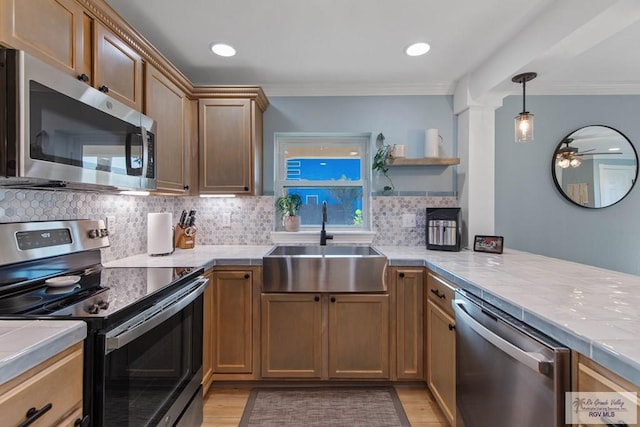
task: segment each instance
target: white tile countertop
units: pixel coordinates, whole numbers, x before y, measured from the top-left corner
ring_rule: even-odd
[[[380,246],[379,250],[387,256],[391,266],[425,266],[461,287],[505,311],[565,345],[585,355],[640,386],[640,286],[640,277],[576,263],[508,249],[502,254],[479,253],[467,250],[456,252],[433,251],[420,247],[402,247]],[[106,263],[106,267],[144,267],[203,266],[207,268],[216,265],[262,265],[262,257],[273,247],[269,246],[201,246],[188,250],[177,250],[173,255],[162,257],[150,257],[144,254]]]
[[[147,254],[140,254],[117,260],[104,263],[104,267],[203,267],[206,269],[218,265],[262,265],[262,257],[274,246],[230,245],[200,245],[190,249],[176,249],[173,254],[164,256],[151,256]]]
[[[86,325],[84,321],[32,320],[0,320],[0,384],[7,382],[73,345],[84,340],[87,334]]]

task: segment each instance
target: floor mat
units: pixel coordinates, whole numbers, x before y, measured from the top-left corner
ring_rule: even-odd
[[[240,427],[301,426],[346,427],[360,426],[365,427],[403,427],[410,425],[394,387],[333,387],[329,388],[255,388],[251,392],[240,423]]]

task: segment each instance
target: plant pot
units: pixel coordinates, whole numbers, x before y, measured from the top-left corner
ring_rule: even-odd
[[[300,227],[300,217],[296,216],[286,216],[283,218],[284,222],[284,226],[286,231],[289,232],[295,232],[299,231]]]

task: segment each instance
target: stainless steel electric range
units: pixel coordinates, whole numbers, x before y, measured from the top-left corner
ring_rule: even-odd
[[[83,409],[86,426],[197,426],[202,422],[202,338],[203,292],[209,282],[202,276],[203,268],[103,268],[99,249],[109,246],[108,232],[102,220],[67,220],[0,224],[0,319],[65,319],[82,320],[87,323],[88,335],[84,343],[84,360]]]

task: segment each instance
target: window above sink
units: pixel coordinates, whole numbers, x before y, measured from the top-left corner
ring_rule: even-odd
[[[369,211],[370,161],[369,148],[371,141],[371,133],[275,133],[275,140],[275,181],[274,189],[277,195],[295,193],[301,196],[303,203],[298,212],[301,219],[301,231],[320,231],[322,220],[321,204],[325,200],[328,205],[328,219],[327,226],[334,233],[342,231],[350,232],[371,230],[371,220],[368,215]],[[276,233],[284,229],[279,218],[275,221]]]

